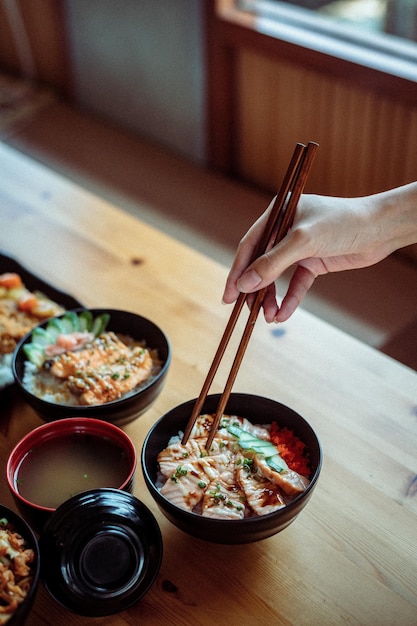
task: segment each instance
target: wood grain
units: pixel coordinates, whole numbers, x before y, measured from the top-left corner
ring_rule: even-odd
[[[285,532],[259,543],[245,546],[219,546],[189,537],[166,521],[149,497],[139,467],[134,493],[155,513],[164,538],[164,558],[158,579],[146,597],[131,609],[116,616],[94,619],[72,615],[57,605],[41,586],[27,626],[100,624],[123,626],[135,624],[182,625],[240,624],[325,625],[351,624],[415,626],[417,614],[417,572],[414,549],[417,543],[416,443],[417,437],[417,373],[303,311],[299,311],[283,326],[269,326],[259,319],[237,378],[235,389],[277,399],[304,415],[316,431],[323,447],[324,463],[319,483],[306,509]],[[165,390],[146,414],[125,427],[139,451],[147,431],[160,415],[179,403],[197,396],[230,312],[220,301],[227,269],[161,233],[10,148],[0,145],[0,247],[40,276],[88,305],[126,308],[147,316],[163,327],[173,346],[173,360]],[[16,440],[42,422],[18,395],[6,405],[0,404],[0,470],[3,477],[7,455]],[[0,482],[0,501],[12,504],[3,478]],[[212,391],[220,391],[225,377],[221,369]]]

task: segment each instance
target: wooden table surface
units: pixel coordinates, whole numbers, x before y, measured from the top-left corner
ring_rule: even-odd
[[[219,546],[190,537],[167,522],[148,495],[139,467],[135,493],[155,514],[163,534],[164,556],[159,576],[149,593],[129,611],[107,618],[84,618],[65,611],[50,598],[41,585],[27,625],[135,624],[188,625],[225,623],[231,625],[286,624],[319,626],[342,624],[416,626],[417,618],[417,373],[402,365],[301,310],[282,326],[268,326],[260,317],[233,390],[263,395],[284,403],[304,415],[319,435],[324,455],[323,470],[312,499],[297,520],[282,533],[259,543],[241,546]],[[164,235],[21,154],[0,144],[0,251],[11,256],[44,280],[78,298],[85,305],[129,309],[152,319],[164,329],[172,343],[173,359],[165,390],[146,414],[124,427],[140,452],[144,437],[153,422],[168,409],[198,395],[231,309],[220,304],[227,269]],[[4,468],[8,451],[24,434],[42,422],[11,387],[0,399],[0,500],[13,507],[5,482]],[[230,363],[226,358],[212,389],[220,392]]]

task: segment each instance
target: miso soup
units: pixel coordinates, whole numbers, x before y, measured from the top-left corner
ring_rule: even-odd
[[[59,437],[44,441],[35,448],[30,450],[23,459],[18,468],[15,475],[15,489],[27,500],[42,506],[55,509],[67,499],[85,490],[100,488],[118,488],[127,480],[129,473],[129,460],[124,450],[119,446],[105,437],[95,436],[83,433],[75,433],[69,437]]]

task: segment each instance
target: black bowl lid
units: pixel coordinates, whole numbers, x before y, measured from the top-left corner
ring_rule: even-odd
[[[162,539],[158,525],[153,515],[145,505],[129,493],[114,489],[97,489],[81,493],[63,503],[55,512],[45,526],[39,541],[41,556],[41,576],[45,586],[52,597],[66,608],[81,615],[98,617],[120,612],[138,601],[151,587],[159,571],[162,558]]]

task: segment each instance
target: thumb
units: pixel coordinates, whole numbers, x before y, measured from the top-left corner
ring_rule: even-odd
[[[249,293],[263,288],[271,284],[289,267],[299,260],[300,260],[293,245],[290,233],[282,241],[269,251],[262,255],[257,259],[242,273],[237,282],[237,288],[244,293]]]

